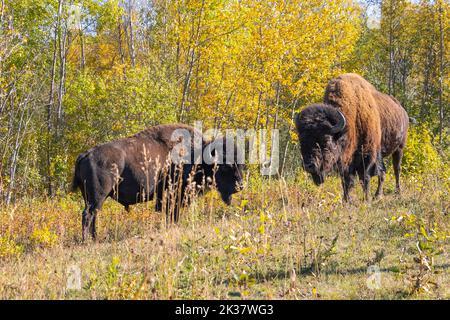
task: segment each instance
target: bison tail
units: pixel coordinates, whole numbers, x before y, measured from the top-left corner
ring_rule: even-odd
[[[78,189],[79,185],[79,181],[76,175],[76,172],[73,177],[71,186],[70,190],[71,192],[75,192]]]
[[[75,192],[80,186],[81,182],[78,176],[79,165],[82,159],[84,159],[87,155],[87,153],[82,153],[84,154],[80,154],[76,160],[75,164],[75,168],[71,186],[70,190],[71,192]]]
[[[409,117],[409,123],[414,125],[417,124],[417,120],[415,118],[411,117]]]

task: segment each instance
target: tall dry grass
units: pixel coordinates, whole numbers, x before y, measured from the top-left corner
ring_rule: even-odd
[[[215,192],[210,192],[182,211],[179,224],[167,226],[165,216],[154,212],[152,204],[140,204],[127,213],[114,201],[108,200],[98,217],[98,242],[81,244],[81,214],[83,202],[77,193],[54,200],[22,200],[12,206],[0,208],[0,299],[157,299],[252,298],[303,299],[380,298],[387,299],[410,298],[449,298],[449,246],[450,226],[448,212],[450,201],[448,185],[434,175],[403,178],[403,195],[395,196],[393,178],[388,176],[384,199],[363,203],[361,190],[357,187],[354,204],[342,204],[340,181],[332,177],[321,187],[314,186],[302,171],[289,179],[265,179],[250,176],[246,190],[234,196],[232,207],[225,206]],[[67,288],[73,267],[81,272],[81,288],[76,290]],[[376,288],[368,284],[370,265],[380,270]]]

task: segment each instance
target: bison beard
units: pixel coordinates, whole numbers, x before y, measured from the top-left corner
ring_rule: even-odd
[[[202,138],[199,153],[192,152],[190,163],[176,165],[171,162],[170,154],[173,149],[180,141],[172,141],[174,130],[185,130],[190,137],[194,137],[194,128],[185,125],[178,124],[174,125],[161,125],[150,128],[131,137],[122,139],[97,146],[80,155],[76,161],[73,183],[73,190],[80,188],[82,194],[85,201],[85,208],[82,214],[82,231],[83,241],[90,234],[95,240],[96,236],[96,217],[105,200],[110,197],[122,204],[128,212],[130,205],[155,199],[155,208],[157,212],[165,208],[168,221],[171,217],[176,222],[179,217],[180,206],[188,204],[192,195],[200,194],[209,187],[204,183],[215,184],[224,202],[230,205],[233,194],[242,189],[242,165],[237,165],[233,159],[226,159],[226,138],[220,138],[208,143]],[[213,153],[218,151],[223,153],[223,164],[208,164],[203,160],[199,163],[195,163],[194,154],[202,154],[206,147]],[[192,151],[196,146],[192,138],[189,142]],[[211,148],[213,143],[219,146]],[[237,150],[233,149],[234,158]]]
[[[408,130],[409,118],[406,112],[395,98],[377,91],[373,86],[357,74],[344,74],[330,81],[326,89],[324,100],[324,104],[313,105],[306,108],[300,113],[296,115],[295,122],[300,141],[301,150],[305,170],[311,174],[315,183],[322,184],[325,176],[335,168],[341,175],[345,201],[349,201],[349,191],[354,185],[355,176],[358,175],[363,185],[365,200],[369,198],[370,177],[378,175],[378,186],[375,197],[381,196],[386,170],[382,158],[392,155],[396,180],[396,191],[400,193],[400,166]]]

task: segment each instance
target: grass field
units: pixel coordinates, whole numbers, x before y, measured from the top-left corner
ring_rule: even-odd
[[[450,230],[449,211],[450,202],[448,185],[433,177],[403,178],[403,192],[401,196],[394,194],[392,176],[388,175],[384,199],[367,203],[361,201],[361,187],[356,187],[353,204],[342,204],[340,181],[333,177],[320,187],[316,187],[304,173],[300,172],[289,180],[250,180],[246,189],[235,196],[231,207],[224,206],[215,192],[210,192],[184,211],[179,225],[166,226],[164,217],[152,211],[151,203],[135,206],[129,214],[112,200],[108,200],[98,219],[99,242],[80,244],[82,199],[76,194],[49,201],[21,201],[12,207],[2,207],[0,211],[0,299],[233,299],[409,299],[450,298],[450,260],[448,255]],[[78,272],[81,276],[80,288],[70,286]]]

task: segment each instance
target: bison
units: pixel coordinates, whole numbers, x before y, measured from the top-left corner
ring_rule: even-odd
[[[187,204],[190,200],[188,195],[202,193],[207,182],[215,184],[224,202],[229,205],[233,194],[242,189],[243,183],[242,174],[243,166],[235,162],[237,150],[233,143],[222,137],[207,142],[201,134],[192,127],[180,124],[160,125],[150,128],[130,137],[99,145],[79,155],[76,161],[72,189],[80,189],[85,202],[85,206],[82,216],[82,236],[84,241],[90,232],[92,238],[96,239],[96,217],[105,200],[110,196],[124,206],[128,212],[130,205],[154,199],[156,194],[155,205],[155,211],[161,211],[165,206],[167,215],[168,209],[171,205],[174,221],[178,220],[180,206]],[[219,164],[202,156],[207,154],[212,157],[222,157]],[[174,154],[180,159],[179,164],[173,161]],[[234,150],[226,150],[231,146]]]
[[[377,91],[372,85],[359,75],[353,74],[344,74],[330,81],[326,88],[323,104],[317,104],[309,106],[295,116],[295,124],[299,138],[304,168],[312,177],[314,182],[318,185],[323,183],[326,175],[336,169],[341,177],[344,195],[344,201],[350,201],[349,192],[354,184],[355,177],[357,174],[362,182],[365,200],[369,198],[370,180],[371,176],[378,176],[378,187],[374,197],[381,197],[386,169],[382,158],[392,155],[396,182],[396,191],[400,193],[400,167],[409,124],[409,118],[405,110],[395,98]]]

